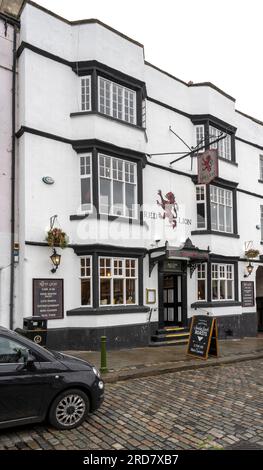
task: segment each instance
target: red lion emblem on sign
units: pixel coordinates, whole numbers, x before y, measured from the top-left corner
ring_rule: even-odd
[[[202,159],[202,164],[203,168],[201,169],[206,170],[210,173],[212,168],[212,162],[211,155],[206,156],[208,157]]]
[[[174,229],[177,225],[177,221],[178,205],[172,192],[168,192],[165,196],[165,198],[163,197],[162,192],[161,190],[158,190],[158,194],[160,197],[160,201],[156,201],[159,206],[161,206],[164,211],[165,212],[161,215],[163,219],[167,218],[169,222],[172,226]]]

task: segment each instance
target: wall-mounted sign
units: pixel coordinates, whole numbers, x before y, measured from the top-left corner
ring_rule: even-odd
[[[218,154],[217,149],[210,149],[198,155],[198,184],[208,184],[214,179],[218,176]]]
[[[177,225],[178,207],[174,194],[172,192],[168,192],[164,197],[161,190],[158,191],[158,196],[160,197],[160,201],[156,201],[159,206],[163,209],[163,213],[161,215],[163,219],[167,218],[169,222],[169,223],[174,229]]]
[[[245,307],[252,307],[255,305],[254,292],[254,282],[252,281],[241,281],[241,288],[242,306]]]
[[[216,319],[214,318],[203,315],[198,316],[193,316],[192,320],[187,352],[188,355],[192,355],[203,359],[207,359],[209,355],[218,356],[218,337]]]
[[[64,298],[63,279],[33,279],[33,316],[37,316],[48,319],[62,319],[64,315]]]
[[[147,287],[146,292],[146,303],[149,304],[155,304],[156,302],[156,289],[148,289]]]
[[[42,179],[42,181],[46,184],[50,185],[54,184],[54,179],[50,176],[44,176]]]

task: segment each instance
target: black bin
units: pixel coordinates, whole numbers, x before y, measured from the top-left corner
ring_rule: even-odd
[[[16,331],[29,339],[42,346],[46,346],[47,336],[47,320],[42,318],[43,317],[32,316],[34,317],[28,317],[24,318],[23,323],[23,329],[17,329]]]

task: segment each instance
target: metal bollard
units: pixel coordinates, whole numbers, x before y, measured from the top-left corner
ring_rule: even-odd
[[[106,346],[106,336],[101,336],[101,365],[100,369],[101,373],[104,373],[108,371],[107,366]]]

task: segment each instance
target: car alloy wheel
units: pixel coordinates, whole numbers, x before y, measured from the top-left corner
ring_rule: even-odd
[[[49,415],[49,419],[52,425],[59,429],[71,429],[80,425],[86,418],[88,414],[89,410],[89,400],[87,395],[83,391],[75,389],[68,390],[59,395],[54,401],[50,409]]]
[[[85,412],[86,406],[83,398],[76,394],[70,394],[61,399],[56,408],[56,418],[59,423],[64,426],[69,426],[77,424],[81,419]]]

